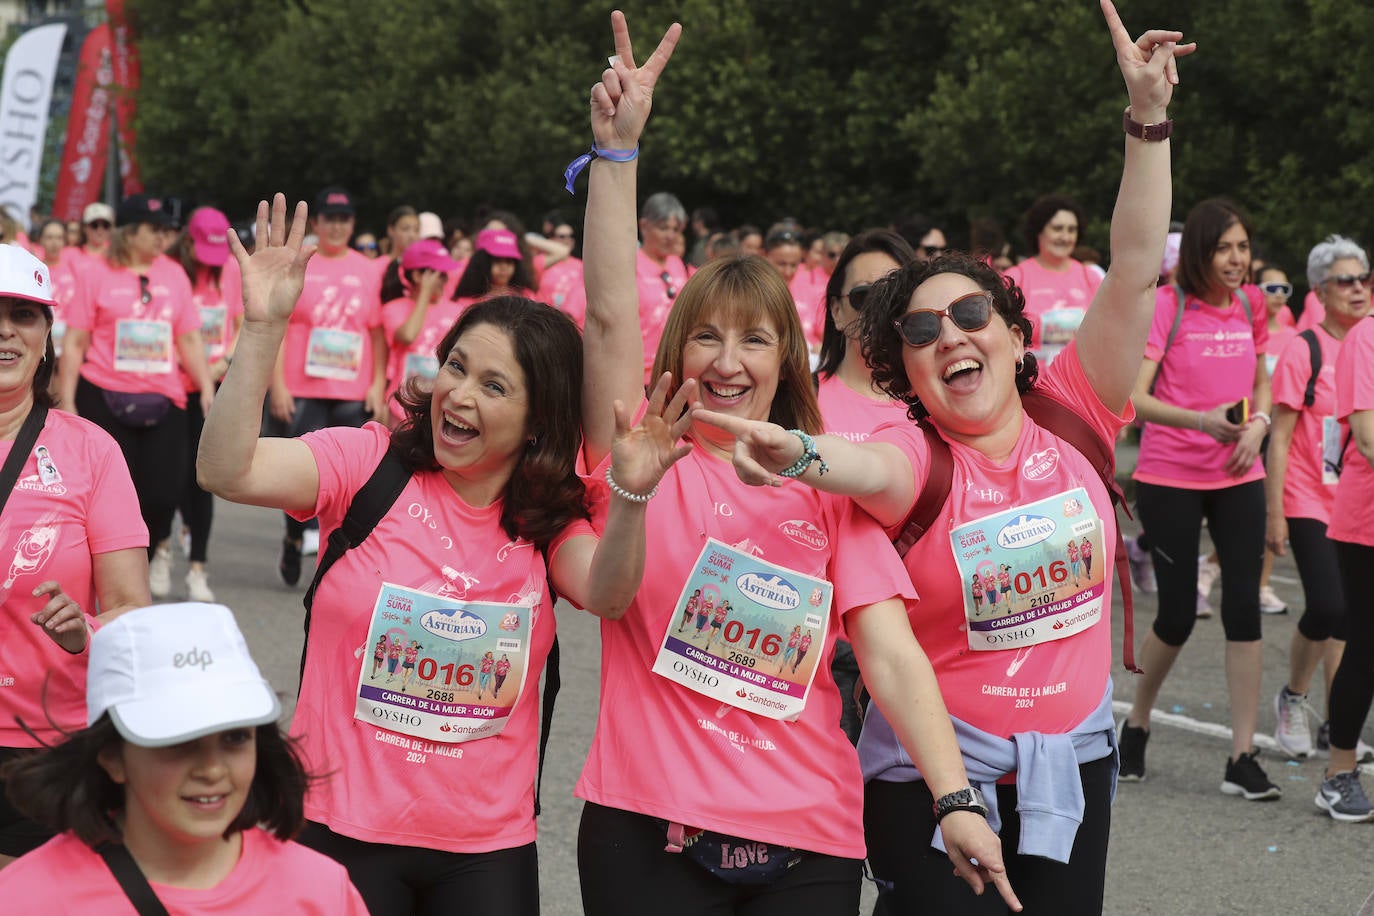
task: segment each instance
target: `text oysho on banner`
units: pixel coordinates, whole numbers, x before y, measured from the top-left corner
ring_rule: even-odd
[[[74,88],[65,144],[58,176],[52,216],[65,221],[81,219],[84,207],[100,198],[109,140],[108,119],[111,99],[109,87],[113,78],[110,28],[101,24],[88,34],[82,46]]]
[[[30,210],[36,200],[52,91],[59,56],[66,31],[66,24],[49,24],[26,32],[16,40],[5,59],[3,81],[0,85],[0,206],[22,225],[28,224]]]
[[[126,13],[124,0],[106,0],[106,7],[111,33],[112,68],[115,91],[114,101],[121,194],[126,197],[143,191],[136,150],[136,135],[133,124],[137,108],[137,98],[141,77],[140,64],[132,27]]]

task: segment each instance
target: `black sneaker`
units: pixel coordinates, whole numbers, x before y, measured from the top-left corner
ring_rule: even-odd
[[[283,540],[278,570],[283,582],[288,586],[294,587],[298,584],[301,572],[301,542],[288,537]]]
[[[1240,754],[1235,762],[1227,761],[1224,778],[1220,788],[1223,794],[1243,796],[1247,800],[1275,800],[1281,797],[1281,790],[1270,781],[1256,760],[1257,752]]]
[[[1118,749],[1120,758],[1118,782],[1144,781],[1145,776],[1145,751],[1150,732],[1144,728],[1130,726],[1124,719],[1121,726]]]

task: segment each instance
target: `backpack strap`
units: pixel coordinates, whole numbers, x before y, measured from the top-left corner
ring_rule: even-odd
[[[1311,408],[1315,401],[1317,383],[1322,364],[1322,354],[1321,347],[1314,330],[1310,328],[1299,333],[1299,337],[1303,338],[1307,343],[1309,350],[1311,373],[1304,392],[1303,402],[1304,408]]]
[[[388,448],[370,477],[354,495],[340,525],[329,536],[326,548],[321,554],[314,577],[303,599],[306,612],[304,622],[307,645],[315,592],[326,573],[347,551],[363,543],[394,504],[414,473],[393,449]],[[306,648],[303,643],[301,661],[301,673],[303,678]]]
[[[904,557],[938,518],[952,488],[953,461],[949,446],[929,419],[921,419],[917,424],[924,434],[930,450],[930,468],[924,483],[898,537],[893,542],[899,555]]]
[[[1174,283],[1170,286],[1176,298],[1176,308],[1173,321],[1165,341],[1158,363],[1158,368],[1149,388],[1149,393],[1153,394],[1154,389],[1158,382],[1160,372],[1163,368],[1164,359],[1172,343],[1179,332],[1185,311],[1185,295],[1179,284]]]
[[[545,663],[543,675],[544,683],[541,701],[541,711],[538,756],[534,803],[534,814],[538,817],[541,813],[540,795],[546,751],[550,735],[556,699],[561,687],[560,664],[560,646],[556,633]],[[556,600],[550,584],[551,597]]]
[[[168,911],[157,896],[144,874],[123,843],[107,842],[94,849],[102,858],[139,916],[168,916]]]

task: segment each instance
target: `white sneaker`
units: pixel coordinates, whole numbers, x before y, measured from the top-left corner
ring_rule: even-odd
[[[318,529],[312,528],[306,528],[303,534],[301,552],[303,556],[316,555],[319,550],[320,537]]]
[[[199,569],[192,568],[188,572],[185,580],[189,600],[198,602],[211,603],[215,601],[215,597],[208,585],[207,574],[203,568]]]
[[[1286,604],[1276,595],[1271,586],[1267,585],[1260,589],[1259,598],[1260,611],[1264,614],[1271,615],[1285,614],[1287,610]]]
[[[1206,599],[1209,595],[1216,580],[1220,575],[1221,571],[1218,563],[1209,561],[1206,555],[1200,555],[1198,561],[1198,578],[1197,587],[1199,595]]]
[[[183,526],[179,540],[181,549],[183,556],[189,558],[191,553],[191,536],[189,528]]]
[[[1291,757],[1303,760],[1312,754],[1313,748],[1307,717],[1306,696],[1291,692],[1286,684],[1275,698],[1274,704],[1277,723],[1274,738],[1282,750]]]
[[[164,543],[156,549],[149,563],[149,586],[152,597],[158,599],[165,598],[170,594],[171,584],[171,567],[172,559],[170,547]]]

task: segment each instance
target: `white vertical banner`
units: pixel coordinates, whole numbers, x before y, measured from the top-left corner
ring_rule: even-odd
[[[0,92],[0,205],[22,226],[28,226],[30,209],[36,200],[55,73],[67,26],[60,22],[28,30],[16,40],[5,59]]]

